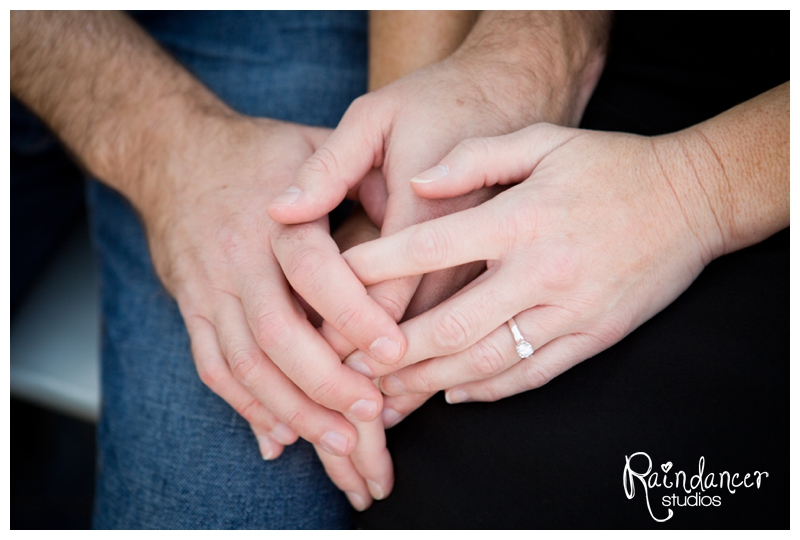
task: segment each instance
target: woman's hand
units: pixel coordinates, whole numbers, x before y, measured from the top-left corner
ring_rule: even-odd
[[[685,132],[656,138],[575,130],[540,124],[510,135],[464,141],[436,166],[411,181],[416,193],[427,198],[454,197],[488,185],[519,184],[480,206],[409,228],[387,237],[355,247],[343,255],[365,285],[403,276],[421,274],[477,260],[487,260],[487,271],[448,301],[401,325],[410,345],[401,370],[381,380],[383,393],[401,395],[448,389],[448,402],[492,401],[539,386],[578,363],[613,345],[680,295],[714,257],[767,237],[788,223],[788,113],[773,130],[779,141],[767,141],[761,153],[749,148],[737,154],[729,127],[771,121],[769,116],[754,114],[766,106],[788,111],[788,87],[756,105],[729,113]],[[747,225],[740,218],[748,207],[741,190],[766,182],[772,194]],[[361,363],[360,370],[372,377],[384,376],[398,368],[383,366],[356,351],[347,361]],[[536,353],[521,361],[506,321],[512,317]],[[737,192],[729,187],[739,176],[749,178]],[[750,157],[753,167],[742,165]]]

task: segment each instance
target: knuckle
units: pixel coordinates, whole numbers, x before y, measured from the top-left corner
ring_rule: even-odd
[[[271,345],[277,343],[285,334],[288,323],[285,316],[273,309],[263,307],[257,309],[253,319],[253,325],[255,329],[255,337],[257,342],[263,346]]]
[[[246,249],[244,240],[235,228],[226,226],[219,229],[216,235],[217,242],[220,246],[223,252],[228,259],[234,261],[239,260]]]
[[[224,379],[227,368],[217,363],[202,362],[204,363],[197,363],[196,367],[200,381],[213,391]]]
[[[456,150],[458,156],[462,159],[466,159],[469,165],[474,165],[481,162],[483,156],[489,156],[489,143],[488,139],[482,137],[466,139],[458,145]]]
[[[318,250],[310,247],[300,247],[292,252],[288,259],[285,269],[286,275],[290,282],[305,283],[314,283],[320,271],[324,266],[325,262],[324,258]]]
[[[329,148],[322,146],[313,155],[308,158],[305,164],[305,167],[308,171],[319,174],[326,175],[330,174],[334,171],[338,170],[338,165],[336,156]]]
[[[496,374],[504,369],[506,363],[504,358],[494,346],[484,342],[475,345],[471,360],[471,365],[474,372],[482,378]]]
[[[522,383],[524,388],[531,389],[539,388],[544,385],[552,379],[552,375],[550,375],[540,362],[533,362],[529,361],[522,364],[522,369],[520,375],[520,382]]]
[[[360,316],[361,312],[359,309],[352,307],[347,307],[337,315],[336,315],[332,323],[335,329],[341,333],[345,333],[349,329],[356,329],[360,328],[361,317]]]
[[[407,391],[410,393],[416,393],[431,392],[440,390],[441,388],[437,387],[437,383],[433,374],[427,368],[428,362],[415,366],[410,366],[414,369],[408,369],[402,378]]]
[[[424,268],[438,267],[445,263],[447,256],[450,251],[450,241],[446,232],[440,227],[430,225],[419,227],[410,234],[408,244],[408,256],[410,261],[417,266]]]
[[[470,332],[470,326],[465,317],[457,311],[452,310],[443,314],[436,320],[432,326],[433,332],[433,342],[441,351],[448,352],[457,352],[466,348],[469,344]]]
[[[233,375],[238,380],[244,382],[248,380],[253,370],[261,360],[259,352],[252,349],[238,349],[230,355],[229,361]]]
[[[318,381],[312,382],[307,393],[309,398],[318,403],[322,403],[328,396],[332,394],[337,385],[335,381],[329,378],[325,378]]]
[[[500,242],[504,250],[508,250],[513,249],[518,242],[528,235],[529,231],[536,231],[538,227],[536,205],[529,205],[524,209],[520,207],[516,206],[517,202],[513,200],[511,209],[503,212],[498,212],[493,215],[494,220],[499,229],[495,231],[495,236]]]
[[[628,325],[624,320],[617,318],[611,318],[595,325],[590,335],[596,341],[598,345],[604,348],[611,346],[621,340],[627,334]]]
[[[402,292],[394,287],[383,290],[380,294],[373,295],[375,300],[395,321],[400,321],[405,313],[405,303],[402,299]]]
[[[311,223],[305,223],[290,225],[273,222],[269,227],[270,243],[274,250],[276,256],[281,260],[288,259],[298,251],[304,248],[310,249],[315,244],[314,240],[318,231],[317,226]]]
[[[563,251],[553,250],[545,257],[540,261],[539,270],[539,276],[541,285],[548,290],[561,291],[571,289],[577,282],[580,270],[580,261],[569,251]]]
[[[302,409],[291,409],[284,414],[284,423],[297,432],[302,436],[307,419],[306,414]]]
[[[286,238],[290,236],[288,233],[290,226],[276,222],[271,222],[269,226],[268,233],[271,245],[275,246],[277,244],[286,240]]]
[[[376,98],[372,93],[367,93],[355,99],[348,108],[346,112],[348,119],[352,118],[355,120],[359,120],[363,121],[373,116],[375,112],[383,108],[385,104],[383,99]]]
[[[258,417],[258,408],[260,407],[260,403],[254,398],[252,398],[246,403],[238,408],[237,411],[247,422],[251,424],[255,424]]]
[[[487,384],[482,390],[481,397],[481,401],[491,402],[495,402],[508,397],[508,393],[504,392],[502,388],[495,384]]]

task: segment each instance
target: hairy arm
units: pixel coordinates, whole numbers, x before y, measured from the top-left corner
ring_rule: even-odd
[[[576,127],[604,68],[611,22],[611,13],[602,11],[488,11],[482,13],[469,36],[454,56],[475,76],[484,79],[481,98],[494,105],[519,128],[540,121]]]
[[[252,424],[265,458],[274,458],[299,435],[339,455],[349,455],[358,440],[354,427],[339,412],[358,420],[370,420],[379,414],[382,397],[371,381],[347,369],[301,311],[270,247],[269,233],[272,223],[264,213],[268,202],[288,186],[298,168],[328,136],[329,130],[246,116],[234,112],[173,59],[125,14],[110,12],[16,12],[11,15],[11,91],[44,120],[90,172],[125,196],[141,215],[156,272],[178,304],[191,339],[192,351],[201,379]],[[318,247],[321,265],[295,264],[309,271],[308,282],[325,283],[318,273],[335,282],[345,301],[322,290],[303,295],[320,315],[339,322],[337,330],[364,349],[381,336],[402,346],[404,338],[392,319],[364,293],[364,287],[350,271],[328,233],[325,219],[306,226],[302,245]],[[362,314],[371,324],[358,324],[358,318],[341,317],[342,311]],[[327,384],[335,386],[338,392],[326,392]]]
[[[126,15],[116,12],[83,12],[11,11],[11,92],[44,120],[89,171],[122,193],[139,208],[149,208],[156,190],[144,181],[151,177],[142,170],[153,163],[148,159],[131,159],[132,156],[153,156],[163,141],[172,139],[197,112],[229,114],[230,110],[198,81],[170,57],[137,25]]]

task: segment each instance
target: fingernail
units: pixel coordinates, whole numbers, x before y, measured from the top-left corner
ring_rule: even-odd
[[[377,482],[370,480],[366,480],[370,492],[372,496],[375,500],[382,500],[384,497],[384,492],[381,486]]]
[[[398,360],[401,352],[401,347],[399,343],[387,337],[380,337],[373,342],[370,346],[370,352],[373,357],[383,363],[392,363]]]
[[[410,180],[411,182],[420,183],[430,183],[448,174],[450,168],[445,164],[440,164],[421,173]]]
[[[390,395],[394,395],[407,394],[405,386],[401,380],[395,375],[390,375],[383,378],[382,381],[382,386],[386,393]]]
[[[460,389],[454,389],[446,392],[445,397],[446,401],[450,404],[455,404],[468,402],[472,400],[468,393]]]
[[[348,442],[347,437],[340,433],[332,431],[330,431],[321,436],[320,443],[323,448],[330,453],[336,455],[343,456],[347,450]]]
[[[346,492],[345,494],[353,507],[358,511],[362,511],[366,509],[366,504],[363,498],[358,494],[354,492]]]
[[[377,416],[379,404],[373,400],[361,399],[354,403],[349,410],[349,413],[360,421],[367,422],[372,420]]]
[[[366,364],[357,360],[351,360],[353,361],[348,361],[344,364],[346,365],[355,371],[371,379],[373,378],[371,371]]]
[[[302,193],[300,189],[294,186],[289,186],[285,192],[278,196],[273,200],[271,204],[275,205],[279,205],[294,206],[298,201]]]
[[[381,414],[385,430],[386,429],[390,428],[398,423],[401,419],[401,414],[395,410],[390,408],[384,408]]]
[[[258,443],[260,452],[264,460],[270,460],[274,458],[274,454],[272,442],[267,436],[257,436]]]
[[[282,444],[287,445],[291,444],[295,439],[295,433],[286,425],[282,423],[278,423],[271,431],[270,433],[273,439]]]

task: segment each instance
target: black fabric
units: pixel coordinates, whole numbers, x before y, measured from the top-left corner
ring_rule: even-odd
[[[10,101],[11,133],[10,141],[11,253],[11,314],[14,315],[49,259],[62,241],[84,213],[82,173],[70,160],[59,143],[40,121],[19,102],[12,97]]]
[[[581,128],[655,135],[677,131],[705,120],[789,80],[789,12],[688,13],[684,12],[617,12],[615,18],[606,67],[584,115]]]
[[[788,228],[762,243],[712,262],[682,297],[615,346],[561,375],[544,387],[494,403],[447,405],[441,393],[386,434],[396,470],[395,492],[356,517],[360,528],[789,528],[789,233]],[[583,127],[654,135],[679,130],[715,115],[789,79],[789,13],[736,13],[705,14],[667,13],[617,13],[607,67],[586,112]],[[769,472],[758,489],[709,489],[702,495],[719,496],[719,506],[673,507],[674,516],[659,524],[649,514],[641,484],[629,501],[622,484],[626,456],[645,451],[658,471],[669,462],[690,477],[698,473],[700,456],[705,458],[704,474]],[[685,503],[685,491],[662,488],[649,489],[652,512],[661,520],[668,514],[661,497],[676,494]]]

